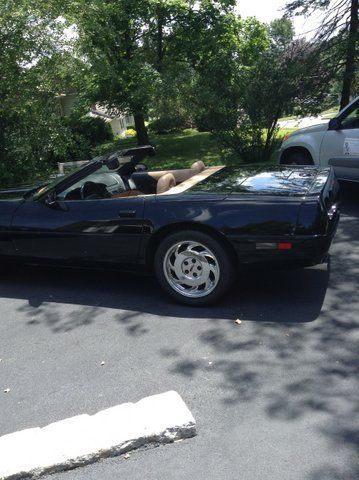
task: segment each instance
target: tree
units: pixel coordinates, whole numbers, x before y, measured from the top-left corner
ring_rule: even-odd
[[[184,79],[183,73],[191,71],[194,51],[199,52],[196,43],[196,29],[213,31],[211,22],[215,20],[213,13],[222,14],[233,9],[234,0],[222,0],[215,2],[207,0],[198,1],[188,0],[140,0],[135,2],[106,0],[81,0],[73,3],[72,18],[78,29],[79,39],[79,54],[84,56],[88,66],[84,80],[83,92],[93,100],[104,103],[109,109],[134,113],[138,143],[149,143],[144,120],[150,111],[154,113],[165,110],[174,104],[171,97],[178,96],[182,88],[179,78]],[[180,102],[174,102],[178,108]]]
[[[194,120],[200,129],[216,132],[221,131],[227,131],[236,127],[238,117],[239,99],[244,86],[243,81],[244,75],[257,61],[261,53],[269,45],[265,26],[254,19],[242,20],[231,11],[225,11],[220,15],[213,6],[209,5],[206,11],[200,13],[206,17],[206,22],[199,18],[198,24],[194,29],[191,45],[195,45],[190,54],[193,76],[188,102],[194,115]]]
[[[286,6],[286,10],[289,15],[309,15],[318,9],[322,9],[324,17],[316,35],[316,39],[319,49],[330,52],[327,58],[327,65],[330,65],[333,72],[338,72],[338,66],[342,81],[340,108],[344,108],[349,103],[353,85],[354,85],[358,64],[358,55],[359,23],[358,12],[359,0],[292,0]],[[337,55],[333,55],[333,50],[342,57],[337,60]],[[329,61],[335,58],[333,64]]]
[[[217,118],[223,119],[213,129],[224,145],[235,151],[245,160],[249,162],[269,159],[275,147],[278,121],[286,111],[295,109],[303,113],[314,113],[320,106],[326,93],[328,74],[318,56],[316,51],[309,42],[293,39],[293,28],[289,19],[279,19],[267,26],[257,24],[257,31],[262,28],[264,35],[253,35],[254,30],[253,23],[248,30],[253,36],[251,42],[247,36],[239,51],[242,51],[241,66],[230,79],[231,89],[225,88],[225,95],[232,92],[228,102],[220,102],[223,111],[217,110]],[[254,52],[247,58],[242,54],[246,51]]]
[[[144,56],[142,39],[145,27],[148,22],[149,10],[149,2],[145,0],[137,2],[98,0],[91,0],[87,2],[75,2],[72,17],[77,27],[78,35],[77,47],[79,56],[84,56],[86,67],[82,76],[81,93],[90,103],[99,102],[107,106],[109,110],[125,113],[130,112],[134,114],[136,131],[139,144],[149,143],[147,132],[144,120],[157,78],[156,71]]]
[[[24,0],[7,0],[0,4],[0,95],[1,99],[0,110],[0,177],[3,184],[24,180],[36,175],[46,168],[53,153],[63,150],[67,140],[66,129],[61,123],[54,99],[54,92],[50,87],[48,82],[44,81],[47,69],[52,68],[51,57],[61,50],[61,25],[52,19],[38,16]]]
[[[251,142],[257,147],[253,153],[251,148],[249,153],[258,159],[269,159],[275,147],[278,121],[286,111],[295,111],[302,114],[315,113],[321,109],[322,102],[327,92],[328,74],[319,61],[311,45],[304,41],[295,40],[284,48],[282,43],[272,43],[270,48],[264,52],[256,65],[248,74],[245,80],[245,90],[241,100],[242,107],[253,131],[256,135],[255,142]]]

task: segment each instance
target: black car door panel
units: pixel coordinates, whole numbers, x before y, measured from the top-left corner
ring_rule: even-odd
[[[42,201],[28,201],[21,205],[14,216],[11,229],[13,234],[14,244],[18,255],[32,258],[87,262],[100,262],[131,263],[136,262],[140,243],[143,225],[143,214],[144,202],[142,198],[128,197],[129,198],[60,201],[50,206]]]

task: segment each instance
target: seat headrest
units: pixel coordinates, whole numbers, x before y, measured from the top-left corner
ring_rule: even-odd
[[[157,183],[157,188],[156,193],[159,194],[164,193],[170,189],[176,186],[176,181],[174,175],[171,173],[166,173],[160,177]]]
[[[205,169],[205,165],[202,160],[201,162],[200,160],[195,162],[194,162],[191,167],[191,170],[195,171],[195,173],[199,173],[203,171]]]

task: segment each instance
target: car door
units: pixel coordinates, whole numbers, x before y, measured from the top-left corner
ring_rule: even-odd
[[[142,234],[143,222],[144,199],[140,197],[125,197],[88,200],[59,200],[51,204],[43,200],[27,200],[17,210],[13,218],[11,227],[15,249],[19,256],[42,260],[53,260],[71,264],[82,263],[117,263],[130,264],[136,262]]]
[[[333,166],[339,179],[359,181],[359,101],[355,101],[334,119],[329,124],[329,128],[323,138],[320,154],[320,161],[321,165],[329,165]]]

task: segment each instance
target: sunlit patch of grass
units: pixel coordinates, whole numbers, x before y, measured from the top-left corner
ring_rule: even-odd
[[[156,147],[156,155],[150,159],[146,159],[146,163],[153,169],[164,169],[187,168],[198,160],[201,160],[208,166],[227,164],[233,165],[243,163],[238,154],[225,152],[209,132],[199,132],[194,129],[187,129],[176,133],[158,135],[150,134],[150,143]],[[127,139],[118,139],[113,142],[104,144],[94,150],[94,155],[99,155],[119,149],[129,148],[137,145],[136,138],[129,138]],[[296,130],[292,128],[283,128],[278,131],[277,136],[278,148],[281,141],[286,134]],[[276,153],[274,153],[269,163],[275,163],[276,159]]]
[[[199,132],[196,130],[188,129],[177,133],[162,135],[150,135],[150,143],[156,147],[156,155],[146,162],[156,169],[160,169],[184,168],[189,167],[198,160],[202,160],[207,165],[220,165],[223,161],[221,151],[217,143],[208,132]],[[94,151],[95,155],[103,154],[118,149],[128,148],[136,145],[136,138],[121,139],[102,145]]]

